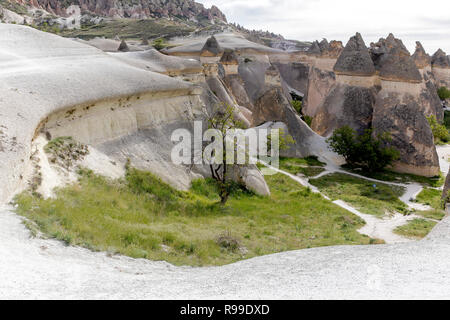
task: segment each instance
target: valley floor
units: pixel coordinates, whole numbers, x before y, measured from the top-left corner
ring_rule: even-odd
[[[175,267],[167,263],[133,259],[120,256],[109,257],[104,253],[95,253],[86,249],[65,246],[59,241],[30,238],[30,234],[17,215],[7,206],[0,211],[0,255],[2,259],[0,266],[0,297],[8,299],[47,299],[112,299],[116,298],[145,299],[309,299],[317,298],[340,299],[433,298],[448,298],[450,294],[450,277],[448,273],[450,266],[450,219],[446,219],[437,226],[426,240],[391,245],[323,247],[283,253],[251,259],[226,266],[201,268]]]

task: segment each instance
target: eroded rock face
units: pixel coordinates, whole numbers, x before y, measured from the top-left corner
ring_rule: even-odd
[[[64,1],[48,0],[34,0],[29,1],[33,7],[43,9],[53,14],[60,16],[68,16],[67,8],[73,5],[78,5],[81,9],[82,13],[87,13],[106,17],[123,18],[135,18],[139,19],[152,18],[168,18],[175,17],[189,19],[200,19],[217,20],[227,22],[226,17],[214,4],[210,9],[207,9],[201,4],[191,0],[136,0],[132,1],[110,0],[68,0]]]
[[[328,71],[324,71],[318,68],[312,67],[309,72],[309,79],[303,105],[303,114],[313,117],[317,114],[319,107],[335,84],[336,82],[336,77],[334,72]]]
[[[420,112],[420,107],[416,100],[412,95],[406,94],[402,96],[396,93],[384,93],[378,95],[373,116],[373,126],[375,134],[379,133],[388,132],[391,134],[392,140],[391,144],[400,151],[400,160],[393,166],[396,171],[432,177],[440,174],[438,155],[435,148],[433,135],[427,120],[422,112]]]
[[[442,49],[438,49],[438,50],[432,57],[432,61],[431,61],[433,66],[436,67],[446,68],[450,68],[450,59]]]
[[[301,93],[306,94],[308,86],[310,70],[309,66],[303,63],[297,62],[293,62],[289,63],[273,63],[278,69],[284,81],[292,88],[300,92]]]
[[[355,86],[350,86],[338,83],[331,91],[325,99],[318,112],[315,116],[312,122],[312,129],[319,134],[323,136],[329,136],[334,130],[343,126],[347,125],[360,132],[371,127],[373,108],[375,103],[376,91],[375,87],[367,88]]]
[[[450,59],[448,55],[440,49],[432,56],[432,72],[436,82],[436,86],[439,87],[443,86],[449,88],[450,88]]]
[[[423,69],[427,67],[431,67],[431,58],[425,51],[425,50],[422,45],[418,40],[416,43],[416,48],[414,53],[412,57],[418,69]]]

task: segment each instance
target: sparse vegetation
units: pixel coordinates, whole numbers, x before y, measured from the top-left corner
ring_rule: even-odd
[[[302,101],[298,100],[293,100],[291,103],[293,108],[297,111],[297,113],[301,114],[302,106]]]
[[[388,170],[384,170],[377,172],[368,172],[364,170],[357,169],[346,166],[344,168],[351,172],[367,177],[383,181],[392,182],[404,183],[415,182],[419,183],[425,186],[434,187],[440,187],[444,184],[445,178],[441,173],[439,176],[433,177],[427,177],[410,174],[398,173]]]
[[[427,118],[433,133],[435,144],[445,144],[449,142],[450,140],[450,134],[448,130],[445,125],[439,123],[434,115],[427,117]]]
[[[327,141],[330,145],[331,149],[345,158],[347,165],[353,168],[362,168],[369,172],[376,172],[381,171],[392,164],[395,160],[399,158],[399,151],[393,147],[387,146],[391,139],[389,133],[374,135],[371,129],[366,130],[363,134],[359,134],[352,128],[348,126],[341,127],[343,128],[335,130],[332,136]]]
[[[114,20],[98,24],[88,25],[82,25],[81,29],[72,29],[74,30],[65,29],[61,31],[61,36],[72,37],[76,37],[88,40],[97,37],[103,37],[112,39],[118,35],[121,39],[134,39],[138,40],[143,39],[168,38],[178,36],[186,36],[195,30],[194,26],[191,26],[185,23],[163,19],[144,19],[140,20],[132,19],[114,19]]]
[[[194,181],[190,192],[176,191],[148,172],[130,169],[126,179],[121,181],[111,181],[82,169],[79,183],[56,191],[57,198],[44,200],[25,193],[17,196],[18,212],[39,228],[47,236],[58,239],[72,245],[79,245],[90,249],[122,254],[137,258],[167,261],[177,265],[221,265],[252,257],[290,250],[331,245],[369,244],[376,242],[356,232],[364,224],[361,219],[333,204],[281,174],[265,177],[273,195],[269,197],[259,197],[237,186],[233,190],[225,207],[218,204],[217,184],[211,179]]]
[[[431,206],[434,209],[438,209],[436,210],[442,209],[443,205],[442,204],[442,191],[437,189],[425,188],[416,198],[417,202],[427,205]]]
[[[68,169],[72,166],[74,162],[81,159],[89,153],[88,147],[85,145],[74,140],[70,137],[60,137],[50,141],[45,147],[44,150],[48,155],[50,163],[57,163],[62,167]]]
[[[158,38],[153,41],[152,45],[156,50],[160,51],[165,48],[169,46],[169,45],[164,38]]]
[[[433,221],[422,219],[414,219],[407,224],[399,227],[394,230],[394,232],[400,235],[411,238],[417,239],[421,239],[428,235],[428,234],[434,227],[437,223]]]
[[[381,217],[388,213],[398,212],[403,213],[407,213],[407,206],[398,198],[406,192],[403,187],[391,186],[386,184],[376,183],[349,175],[340,173],[333,173],[322,177],[318,179],[311,179],[310,183],[319,188],[322,192],[333,200],[341,199],[354,207],[364,213],[375,215]]]
[[[288,172],[295,175],[301,174],[307,177],[311,177],[316,176],[326,170],[323,167],[325,164],[319,161],[317,157],[312,156],[305,158],[288,158],[280,157],[280,169]]]
[[[305,115],[304,114],[303,119],[308,126],[311,127],[313,118],[307,115]]]

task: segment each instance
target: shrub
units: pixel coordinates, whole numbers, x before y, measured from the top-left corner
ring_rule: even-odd
[[[436,144],[438,144],[442,142],[445,143],[449,141],[450,141],[450,136],[449,132],[446,127],[446,126],[439,123],[434,115],[427,117],[428,121],[432,130],[434,138]]]
[[[348,165],[352,167],[360,167],[370,172],[374,172],[381,171],[399,158],[399,151],[393,147],[386,146],[391,140],[390,134],[386,133],[374,135],[372,129],[366,130],[363,134],[359,134],[353,129],[348,126],[344,126],[343,128],[337,129],[327,141],[333,151],[344,157]]]
[[[312,122],[313,118],[309,116],[305,115],[304,117],[303,115],[303,119],[308,126],[311,127]]]
[[[298,100],[293,100],[292,103],[293,108],[300,114],[301,114],[302,106],[302,101]]]
[[[167,47],[169,45],[166,42],[164,38],[159,38],[155,40],[154,40],[152,44],[155,49],[159,51]]]
[[[441,100],[445,100],[450,98],[450,90],[445,87],[440,87],[437,92],[438,92],[438,95]]]

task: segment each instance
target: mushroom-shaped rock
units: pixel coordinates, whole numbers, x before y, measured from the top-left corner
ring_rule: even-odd
[[[126,40],[122,40],[122,41],[119,46],[118,51],[123,52],[129,52],[130,50],[126,42],[124,41]]]
[[[334,71],[338,74],[342,74],[364,76],[370,76],[375,74],[375,68],[371,58],[368,50],[360,33],[357,33],[355,36],[351,37],[338,59],[334,67]]]
[[[319,44],[320,51],[323,53],[323,52],[328,51],[329,47],[330,44],[328,43],[327,39],[324,38]]]
[[[309,49],[308,48],[307,54],[312,55],[320,55],[321,53],[321,51],[320,46],[318,41],[314,41]]]
[[[416,43],[416,48],[414,53],[412,56],[417,68],[422,69],[431,66],[431,58],[425,51],[422,45],[418,40]]]
[[[206,42],[201,51],[201,56],[204,57],[217,57],[221,55],[223,51],[223,50],[217,40],[214,36],[209,37]]]
[[[431,61],[433,66],[433,67],[446,68],[450,68],[450,59],[442,49],[439,49],[432,57]]]

